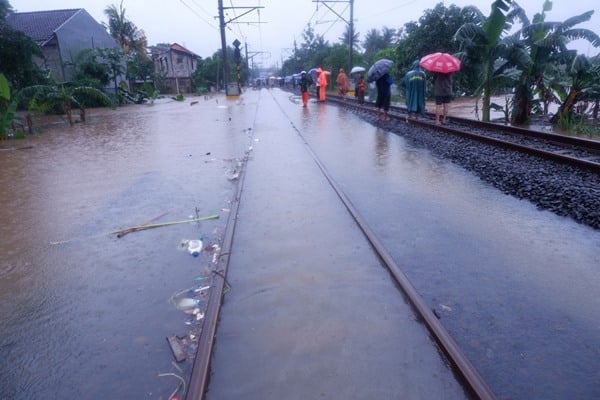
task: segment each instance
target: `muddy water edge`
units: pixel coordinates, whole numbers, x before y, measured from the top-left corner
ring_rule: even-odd
[[[0,311],[2,318],[0,329],[0,398],[23,399],[44,398],[167,398],[179,385],[181,376],[187,379],[191,370],[191,359],[177,364],[165,337],[175,335],[186,338],[197,326],[197,316],[178,310],[176,300],[187,296],[202,301],[202,293],[187,290],[208,286],[213,255],[206,251],[198,257],[191,256],[182,246],[183,240],[202,239],[205,249],[218,244],[229,215],[228,210],[237,182],[236,173],[252,142],[251,129],[255,104],[247,100],[226,100],[222,97],[187,99],[183,102],[163,100],[151,105],[127,106],[112,110],[90,110],[86,122],[71,127],[61,120],[43,126],[35,136],[0,143]],[[141,224],[171,222],[213,215],[220,218],[198,223],[186,223],[135,232],[119,238],[112,232]],[[184,349],[193,355],[193,343]]]

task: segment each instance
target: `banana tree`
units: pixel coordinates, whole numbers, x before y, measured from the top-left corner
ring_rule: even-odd
[[[8,133],[8,129],[15,119],[16,111],[18,102],[16,98],[11,98],[10,86],[4,74],[0,73],[0,139],[6,139]]]
[[[462,25],[453,37],[459,44],[458,57],[466,64],[470,64],[477,72],[481,84],[476,90],[476,94],[482,98],[482,121],[490,121],[491,96],[500,90],[512,86],[512,82],[518,77],[518,71],[514,69],[515,59],[525,63],[523,50],[514,36],[503,36],[511,28],[513,16],[522,10],[517,6],[511,10],[512,0],[497,0],[492,3],[490,15],[486,18],[477,8],[472,9],[478,13],[479,21]]]
[[[52,106],[60,106],[66,115],[70,125],[74,125],[72,114],[73,107],[79,108],[82,122],[84,122],[86,113],[85,105],[86,100],[92,100],[106,106],[114,106],[111,100],[105,93],[98,89],[87,86],[77,86],[70,83],[59,83],[61,84],[43,85],[36,85],[23,89],[22,97],[31,97],[36,103],[41,104],[41,103]]]
[[[573,117],[573,110],[576,104],[580,101],[591,100],[597,100],[597,96],[600,89],[600,82],[598,78],[600,70],[600,65],[591,63],[589,59],[584,55],[577,55],[571,64],[568,73],[572,81],[565,85],[567,89],[563,96],[564,100],[561,104],[556,114],[552,117],[551,122],[556,123],[560,121],[571,122]]]
[[[530,62],[518,66],[521,76],[515,90],[513,112],[511,118],[513,123],[521,124],[528,121],[536,94],[543,102],[553,97],[553,90],[548,84],[548,77],[556,76],[561,66],[565,66],[574,59],[574,51],[568,49],[567,45],[571,40],[583,39],[588,41],[595,47],[600,46],[600,37],[592,31],[587,29],[577,29],[573,27],[587,21],[591,18],[593,11],[589,11],[568,19],[563,22],[549,22],[545,20],[546,13],[552,9],[552,1],[546,0],[543,5],[543,11],[534,16],[532,23],[526,17],[522,18],[523,27],[515,34],[520,36],[523,46],[529,54]]]

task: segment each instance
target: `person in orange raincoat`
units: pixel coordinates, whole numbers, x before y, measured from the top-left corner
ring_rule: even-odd
[[[327,80],[327,75],[331,74],[330,73],[329,71],[324,71],[320,66],[317,70],[318,78],[317,77],[320,90],[319,93],[319,101],[324,102],[326,99],[326,92],[328,83]]]
[[[340,68],[336,80],[338,91],[341,96],[345,96],[347,93],[349,89],[349,81],[348,77],[343,68]]]

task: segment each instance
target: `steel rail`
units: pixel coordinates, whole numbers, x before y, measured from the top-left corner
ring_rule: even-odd
[[[540,132],[517,127],[506,126],[461,118],[452,117],[452,121],[459,121],[459,125],[436,125],[431,121],[420,119],[411,119],[408,123],[436,129],[452,134],[492,145],[533,155],[556,162],[572,165],[600,174],[600,163],[587,158],[575,157],[565,153],[575,150],[564,146],[573,146],[599,155],[595,158],[600,159],[600,141],[595,141],[549,133]],[[460,129],[460,125],[478,128],[482,130],[495,131],[510,135],[524,136],[541,140],[561,147],[566,150],[560,152],[550,151],[518,143]],[[371,113],[375,113],[375,109],[372,104],[359,104],[353,100],[343,99],[338,96],[329,96],[327,100],[333,103]],[[399,121],[406,121],[407,113],[400,107],[390,107],[390,118]]]
[[[185,400],[203,400],[208,387],[210,375],[210,362],[212,357],[215,337],[226,283],[227,274],[235,229],[237,223],[239,208],[245,180],[247,164],[250,156],[251,149],[247,149],[240,170],[238,182],[231,205],[219,256],[213,274],[213,279],[202,328],[198,342],[198,346],[192,368],[189,385],[185,396]],[[258,108],[258,101],[252,127],[253,134]]]
[[[382,243],[350,200],[333,178],[296,126],[292,123],[293,127],[305,145],[309,153],[351,216],[363,233],[377,255],[400,286],[417,314],[422,320],[445,355],[465,385],[470,394],[479,399],[486,400],[496,400],[495,396],[457,344],[414,287]],[[210,372],[210,363],[223,295],[225,286],[229,260],[245,178],[248,156],[247,152],[241,171],[229,218],[226,227],[220,256],[217,265],[202,329],[186,395],[186,400],[199,400],[203,399],[209,384]]]
[[[351,216],[363,233],[377,255],[392,275],[401,288],[416,312],[421,318],[437,343],[463,381],[470,393],[478,399],[487,400],[497,399],[494,394],[451,336],[403,272],[377,236],[339,185],[328,171],[301,132],[287,115],[282,107],[277,103],[284,114],[289,119],[292,126],[306,146],[307,150]]]

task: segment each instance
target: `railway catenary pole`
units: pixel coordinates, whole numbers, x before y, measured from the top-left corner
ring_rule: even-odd
[[[228,82],[229,80],[229,66],[227,60],[227,50],[225,30],[226,25],[233,22],[251,12],[258,9],[265,8],[260,6],[249,6],[236,7],[232,5],[231,7],[223,7],[223,0],[218,0],[219,19],[221,42],[223,65],[223,80],[225,88],[226,95],[230,95]],[[244,9],[249,10],[235,17],[225,21],[224,10],[226,9]],[[240,93],[239,86],[237,92],[233,95],[239,95]],[[236,45],[236,50],[238,47]]]
[[[229,68],[227,60],[227,51],[225,29],[225,25],[223,4],[223,0],[218,0],[219,17],[219,21],[221,41],[222,54],[223,68],[223,82],[225,90],[226,96],[228,93]]]
[[[322,3],[333,13],[340,19],[346,23],[349,28],[348,32],[349,57],[349,61],[348,70],[352,69],[353,57],[354,33],[353,14],[353,10],[354,0],[313,0],[316,4]],[[350,13],[350,17],[348,21],[327,3],[349,3]]]

